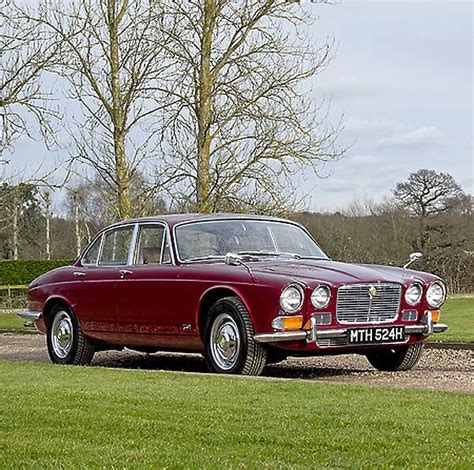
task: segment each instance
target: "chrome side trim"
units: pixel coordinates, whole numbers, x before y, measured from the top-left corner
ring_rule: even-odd
[[[17,315],[19,317],[26,320],[37,320],[41,317],[42,313],[40,312],[31,312],[28,311],[24,312],[18,312]]]

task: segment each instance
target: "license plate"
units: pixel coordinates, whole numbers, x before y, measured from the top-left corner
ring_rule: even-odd
[[[356,328],[348,330],[348,337],[349,343],[382,343],[401,342],[405,341],[404,326],[392,326],[388,327],[376,327]]]

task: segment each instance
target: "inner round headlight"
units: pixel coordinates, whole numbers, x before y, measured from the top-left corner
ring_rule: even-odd
[[[324,286],[319,286],[314,289],[311,295],[311,302],[314,307],[319,308],[325,308],[328,304],[330,300],[331,296],[331,292],[330,287],[322,285]]]
[[[405,301],[406,301],[408,305],[413,306],[417,305],[421,301],[422,295],[423,290],[421,284],[417,283],[414,283],[408,287],[405,293]]]
[[[426,295],[426,299],[431,308],[438,308],[445,301],[446,295],[446,289],[443,283],[437,281],[430,285],[427,290]]]
[[[302,307],[303,301],[304,296],[302,288],[299,286],[294,284],[286,287],[282,290],[280,297],[280,305],[285,312],[289,313],[293,313],[297,311]]]

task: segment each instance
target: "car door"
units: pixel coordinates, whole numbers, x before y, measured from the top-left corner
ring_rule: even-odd
[[[132,265],[127,268],[128,272],[117,284],[117,319],[118,329],[122,336],[124,344],[147,346],[176,347],[179,342],[186,343],[186,336],[191,334],[190,326],[182,323],[179,313],[180,298],[183,294],[179,287],[179,268],[173,264],[169,243],[169,236],[166,225],[162,223],[142,223],[138,227]]]
[[[93,337],[114,342],[118,340],[116,316],[116,285],[121,276],[121,272],[128,263],[132,239],[135,225],[125,225],[107,231],[95,240],[85,254],[80,263],[76,265],[73,273],[74,279],[73,286],[76,303],[74,307],[81,323],[83,330]]]

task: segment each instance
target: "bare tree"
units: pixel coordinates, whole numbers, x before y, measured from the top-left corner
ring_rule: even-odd
[[[45,91],[41,79],[46,68],[52,64],[56,57],[60,46],[57,39],[36,22],[19,16],[19,11],[12,1],[0,0],[0,152],[0,162],[4,162],[4,153],[7,148],[11,147],[16,139],[23,135],[34,138],[34,129],[38,127],[47,145],[54,140],[54,128],[53,123],[59,116],[58,112],[51,106],[51,95]]]
[[[27,18],[41,24],[62,39],[61,63],[55,70],[70,82],[69,97],[79,103],[84,117],[71,127],[71,134],[76,144],[75,160],[86,163],[97,172],[115,194],[114,208],[117,216],[123,219],[131,217],[134,211],[131,202],[131,181],[138,170],[147,171],[146,160],[156,155],[155,144],[156,117],[163,106],[157,98],[157,83],[168,68],[168,63],[159,55],[164,39],[164,16],[158,0],[86,0],[79,2],[67,2],[42,0],[40,9],[24,14]],[[145,184],[140,189],[144,195],[150,188]]]
[[[330,43],[317,48],[302,37],[301,27],[311,23],[311,15],[300,5],[284,0],[245,0],[238,2],[223,0],[201,0],[193,2],[179,0],[167,3],[178,24],[166,45],[168,53],[176,64],[174,78],[163,86],[172,104],[169,109],[164,150],[169,156],[168,173],[175,183],[173,190],[180,188],[180,199],[186,206],[205,212],[227,209],[279,210],[292,199],[294,173],[308,168],[317,175],[321,164],[339,156],[333,145],[338,130],[325,125],[326,115],[307,98],[309,90],[307,81],[325,68],[330,58]]]
[[[424,218],[441,213],[452,208],[453,202],[465,196],[464,192],[451,175],[443,172],[438,173],[433,170],[421,169],[409,175],[407,182],[398,183],[394,191],[395,198],[404,206],[417,216]]]
[[[417,241],[414,248],[424,250],[428,244],[432,234],[430,228],[429,219],[454,208],[465,196],[464,192],[451,175],[442,172],[438,173],[433,170],[421,169],[409,175],[407,182],[398,183],[393,192],[396,200],[404,207],[417,217],[419,224],[419,233]]]

